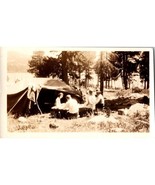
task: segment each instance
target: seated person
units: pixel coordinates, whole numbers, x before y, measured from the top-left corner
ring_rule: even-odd
[[[63,98],[63,93],[59,93],[58,96],[55,101],[55,106],[51,108],[59,109],[63,108],[62,107],[61,99]]]
[[[63,103],[62,105],[61,100],[63,97],[63,93],[59,93],[58,96],[55,101],[55,106],[52,107],[51,110],[52,108],[51,113],[51,117],[59,118],[63,118],[62,117],[60,110],[61,109],[63,108]]]
[[[104,106],[104,98],[100,91],[97,92],[96,105],[96,110],[98,111],[102,111]]]
[[[89,108],[91,109],[91,114],[93,115],[95,110],[96,100],[96,98],[94,94],[93,95],[93,91],[90,90],[88,96],[87,95],[85,105]]]
[[[67,109],[67,113],[66,118],[69,119],[77,118],[78,116],[79,110],[79,106],[77,100],[74,99],[70,96],[72,95],[67,95],[66,97],[67,101],[64,107],[64,109]]]

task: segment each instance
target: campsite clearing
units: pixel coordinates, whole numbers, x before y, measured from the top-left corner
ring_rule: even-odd
[[[33,115],[27,117],[15,118],[12,114],[8,115],[8,131],[12,133],[12,132],[19,133],[29,133],[27,132],[37,133],[64,132],[99,132],[103,133],[110,132],[141,132],[145,133],[149,132],[150,125],[149,124],[149,105],[143,104],[144,103],[139,103],[135,101],[135,103],[129,107],[121,109],[123,114],[120,114],[118,110],[112,110],[110,115],[108,118],[105,113],[96,116],[90,117],[84,117],[70,120],[51,118],[49,113]],[[105,98],[108,100],[115,100],[117,99],[120,103],[120,95],[127,98],[131,99],[132,102],[143,95],[149,97],[149,91],[143,91],[140,93],[136,93],[136,99],[135,97],[135,93],[133,93],[129,90],[119,91],[121,90],[114,90],[110,91],[105,91]],[[134,95],[134,98],[131,97]]]

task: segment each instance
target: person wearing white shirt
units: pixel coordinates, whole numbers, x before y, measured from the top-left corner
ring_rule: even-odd
[[[70,119],[77,118],[79,111],[79,106],[77,100],[72,98],[71,95],[67,95],[66,97],[67,101],[64,107],[67,111],[67,119]]]
[[[58,95],[58,96],[55,101],[55,105],[52,107],[51,108],[51,117],[61,118],[62,117],[61,114],[60,110],[63,109],[63,104],[61,102],[62,97],[63,99],[63,94],[61,91]]]
[[[55,103],[55,107],[60,109],[62,106],[61,100],[63,97],[63,93],[59,93],[57,98],[56,99]]]
[[[85,105],[89,108],[91,108],[92,112],[92,116],[93,115],[96,107],[95,108],[96,104],[96,98],[94,94],[93,95],[93,91],[90,90],[88,96],[87,96]]]

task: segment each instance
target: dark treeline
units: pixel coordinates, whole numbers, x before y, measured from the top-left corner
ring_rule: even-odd
[[[144,89],[149,88],[149,52],[141,51],[120,51],[108,52],[102,51],[96,60],[96,52],[90,51],[65,51],[57,52],[56,51],[57,55],[45,56],[43,51],[35,51],[31,59],[28,63],[29,67],[28,72],[35,74],[36,77],[57,77],[61,79],[68,84],[73,85],[79,88],[83,86],[86,88],[90,86],[89,82],[92,78],[92,73],[94,70],[97,75],[98,79],[98,85],[102,93],[105,88],[112,88],[112,80],[114,81],[118,79],[118,77],[122,77],[122,84],[124,89],[129,89],[132,81],[131,78],[133,73],[138,73],[143,83]],[[51,51],[51,54],[55,52]]]

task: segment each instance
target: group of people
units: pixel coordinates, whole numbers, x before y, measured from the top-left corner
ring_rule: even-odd
[[[66,110],[67,112],[68,113],[64,116],[67,118],[77,118],[79,111],[79,106],[77,100],[71,97],[71,95],[67,95],[66,98],[67,102],[66,100],[66,103],[62,103],[61,100],[62,99],[64,95],[63,93],[59,93],[58,96],[55,101],[55,106],[51,108],[56,109],[63,111],[61,110]]]
[[[89,90],[85,97],[85,101],[84,105],[92,109],[92,113],[93,115],[96,110],[98,112],[103,110],[105,102],[104,103],[104,98],[101,92],[97,90],[96,93],[91,90]]]
[[[91,111],[91,115],[93,115],[95,111],[98,112],[103,110],[104,106],[104,98],[100,91],[92,92],[94,91],[90,90],[84,96],[84,104],[78,104],[77,100],[71,97],[71,95],[67,95],[66,98],[66,103],[62,103],[61,101],[64,96],[64,94],[63,93],[59,93],[58,96],[55,101],[55,106],[51,108],[53,109],[66,110],[67,110],[67,118],[71,119],[73,118],[77,118],[79,114],[79,108],[81,107],[85,107],[90,109]]]

